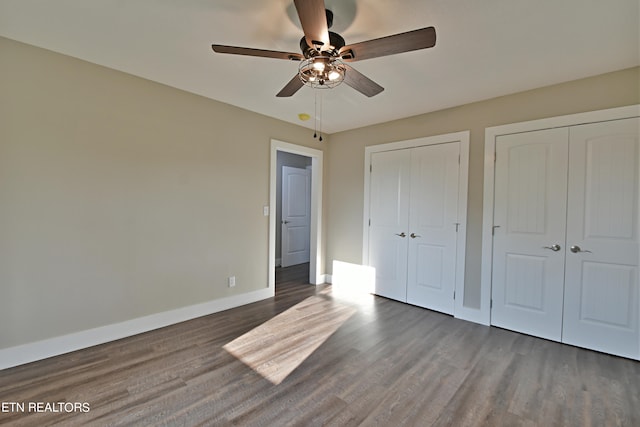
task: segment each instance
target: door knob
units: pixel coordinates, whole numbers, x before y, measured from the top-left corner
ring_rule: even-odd
[[[561,248],[561,246],[557,244],[554,244],[550,246],[543,246],[543,248],[553,250],[551,251],[556,251],[556,252],[560,250]]]
[[[282,224],[287,224],[291,221],[284,220],[283,219]]]
[[[404,232],[400,232],[402,233],[396,234],[396,235],[403,238],[407,236],[406,235]]]
[[[579,246],[575,245],[574,245],[570,247],[570,251],[573,253],[578,253],[582,252],[587,253],[592,253],[591,251],[587,250],[582,250]]]
[[[412,233],[411,232],[410,237],[413,238],[421,237],[421,236],[414,233]]]

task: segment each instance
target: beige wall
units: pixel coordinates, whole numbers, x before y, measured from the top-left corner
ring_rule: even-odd
[[[268,218],[263,216],[263,206],[269,203],[269,162],[271,138],[325,150],[327,145],[315,142],[309,130],[79,60],[0,38],[0,349],[144,316],[267,287],[268,249]],[[229,275],[237,276],[237,286],[229,289],[225,281]]]
[[[364,165],[364,150],[365,146],[467,130],[471,130],[469,177],[467,240],[465,278],[465,306],[475,308],[480,307],[480,285],[484,144],[484,131],[486,127],[640,103],[640,67],[529,91],[377,125],[331,135],[331,148],[328,159],[329,174],[327,256],[326,260],[329,275],[333,259],[357,264],[362,261],[362,248]]]

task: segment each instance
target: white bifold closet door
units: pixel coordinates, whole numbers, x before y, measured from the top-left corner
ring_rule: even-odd
[[[638,182],[638,134],[640,119],[636,118],[500,136],[496,141],[494,233],[491,324],[541,337],[623,356],[637,358],[640,346],[638,276]]]
[[[491,323],[498,326],[553,340],[560,341],[562,328],[567,179],[568,130],[564,128],[529,132],[498,137],[496,144],[494,227],[494,254]]]
[[[459,168],[460,143],[446,143],[392,151],[373,153],[371,158],[369,252],[369,264],[376,269],[375,293],[379,295],[446,313],[453,314],[456,264],[456,239],[458,210]]]
[[[578,126],[570,128],[567,240],[563,329],[563,342],[628,357],[638,358],[640,345],[639,318],[639,286],[638,273],[639,249],[638,227],[639,165],[639,142],[640,119],[636,118]]]
[[[375,268],[375,294],[400,301],[406,301],[407,256],[408,252],[407,233],[409,215],[410,177],[410,150],[397,150],[371,154],[370,205],[369,253],[369,264]]]

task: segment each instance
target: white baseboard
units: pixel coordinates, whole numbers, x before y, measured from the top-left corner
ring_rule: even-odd
[[[329,283],[327,277],[331,277],[328,275],[324,274],[320,274],[315,277],[317,277],[316,281],[317,281],[316,285],[326,284]]]
[[[40,360],[108,342],[160,328],[195,318],[256,302],[274,296],[274,288],[265,288],[256,291],[224,298],[142,317],[123,322],[86,330],[75,333],[0,350],[0,370]]]

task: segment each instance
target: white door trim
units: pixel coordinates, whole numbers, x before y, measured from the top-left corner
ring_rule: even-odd
[[[369,259],[368,251],[369,245],[368,233],[370,192],[370,181],[371,153],[412,148],[423,146],[456,142],[460,142],[460,162],[458,216],[459,229],[457,236],[457,245],[455,291],[454,316],[460,318],[473,321],[474,311],[464,307],[464,288],[465,266],[467,222],[467,205],[470,131],[463,131],[454,133],[432,136],[365,147],[365,159],[363,229],[362,261],[364,265],[368,265]]]
[[[482,258],[481,265],[481,306],[479,315],[480,323],[490,325],[490,311],[491,289],[493,257],[493,243],[494,193],[495,153],[496,138],[503,135],[546,129],[629,118],[640,117],[640,105],[628,106],[555,117],[485,128],[485,150],[483,196]],[[638,211],[640,216],[640,205]]]
[[[310,275],[309,280],[311,284],[321,284],[325,282],[325,275],[320,273],[320,268],[323,264],[321,224],[322,226],[322,206],[323,152],[320,150],[272,139],[270,151],[270,176],[269,217],[269,238],[268,287],[275,291],[276,237],[276,216],[274,212],[276,208],[277,176],[277,152],[286,152],[311,157],[312,161],[311,186],[311,210],[310,243]]]

